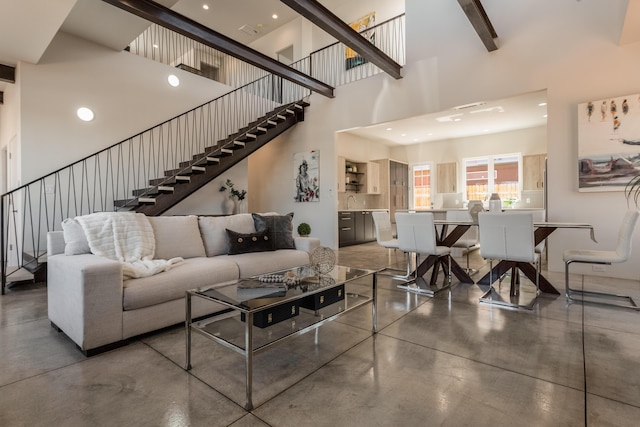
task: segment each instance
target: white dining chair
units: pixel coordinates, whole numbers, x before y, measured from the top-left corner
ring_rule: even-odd
[[[612,293],[590,291],[584,290],[584,275],[582,275],[582,289],[574,289],[570,287],[569,278],[569,266],[573,263],[581,263],[607,265],[624,262],[628,260],[631,254],[632,238],[633,232],[639,215],[639,211],[629,210],[624,217],[618,233],[617,245],[615,250],[565,250],[563,253],[563,259],[565,263],[565,293],[568,301],[580,301],[636,309],[640,309],[631,296]],[[585,297],[597,298],[599,300],[584,300]],[[577,299],[574,295],[581,295]],[[620,301],[619,305],[616,301]]]
[[[488,291],[480,297],[480,302],[511,308],[520,308],[533,309],[539,293],[540,257],[535,251],[534,227],[532,214],[523,212],[505,214],[500,212],[480,212],[478,215],[481,244],[480,249],[481,256],[490,261],[490,275],[489,279],[490,285]],[[520,276],[512,277],[509,300],[505,300],[493,286],[494,279],[493,274],[493,260],[509,261],[509,269],[517,273],[520,263],[536,263],[536,273],[535,294],[531,300],[525,304],[520,302]],[[503,271],[498,274],[503,274],[507,271]]]
[[[372,215],[374,223],[376,235],[376,240],[379,245],[388,249],[390,259],[390,252],[393,248],[394,251],[399,249],[398,239],[394,237],[393,228],[388,211],[373,211]],[[411,254],[407,253],[407,261],[406,274],[402,275],[402,270],[387,267],[377,274],[386,275],[399,280],[406,280],[412,277],[411,274]]]
[[[416,276],[405,285],[398,286],[405,289],[432,296],[439,292],[450,288],[451,284],[451,262],[450,255],[451,249],[446,246],[438,246],[436,236],[433,213],[399,213],[397,212],[395,216],[396,220],[398,241],[399,248],[406,252],[416,254]],[[445,274],[445,284],[441,287],[434,289],[432,287],[426,288],[417,285],[417,281],[422,278],[417,276],[417,272],[421,256],[436,256],[440,262],[443,258],[447,261],[448,268]],[[436,262],[432,268],[434,273],[438,263]],[[408,286],[411,282],[416,282],[416,286]]]
[[[478,272],[478,269],[470,269],[470,253],[479,248],[478,227],[476,226],[471,226],[453,245],[452,247],[459,248],[466,251],[466,271],[468,275],[472,275]],[[448,210],[446,213],[446,221],[472,221],[471,213],[467,210]],[[448,226],[452,229],[456,226]]]

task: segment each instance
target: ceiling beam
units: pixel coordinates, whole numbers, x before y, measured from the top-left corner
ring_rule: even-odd
[[[402,78],[401,71],[401,66],[343,21],[315,0],[281,0],[281,1],[317,26],[325,31],[391,76],[397,79]]]
[[[497,38],[497,34],[486,13],[480,1],[481,0],[457,0],[469,20],[487,49],[490,52],[498,49],[494,39]]]
[[[102,0],[105,2],[152,22],[246,62],[330,98],[334,97],[334,88],[324,83],[233,40],[165,7],[150,0]]]
[[[1,90],[0,92],[0,105],[3,105],[4,103],[4,101],[3,96],[4,94]]]
[[[3,81],[11,83],[15,83],[15,67],[0,64],[0,81]]]

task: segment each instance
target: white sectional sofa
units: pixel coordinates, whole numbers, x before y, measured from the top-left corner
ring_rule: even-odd
[[[170,259],[181,256],[184,260],[168,270],[152,276],[132,279],[123,279],[121,262],[91,254],[86,242],[82,242],[82,228],[71,220],[65,220],[63,230],[48,233],[48,316],[53,326],[70,337],[85,354],[90,355],[125,344],[129,338],[185,321],[185,290],[228,282],[238,279],[308,264],[310,254],[321,242],[316,238],[292,237],[291,213],[287,216],[272,214],[239,214],[224,217],[188,216],[166,216],[148,217],[155,239],[155,259]],[[267,232],[276,246],[276,250],[263,250],[261,246],[247,247],[247,242],[259,240],[250,237],[264,237],[264,233],[257,233],[255,225],[265,226],[265,222],[273,227]],[[221,311],[222,307],[196,299],[192,310],[195,317]],[[238,245],[227,236],[227,229],[240,233],[243,238],[232,237],[245,244]]]

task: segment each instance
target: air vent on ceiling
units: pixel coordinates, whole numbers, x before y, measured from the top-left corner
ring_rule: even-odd
[[[460,110],[475,107],[481,106],[487,103],[482,101],[480,102],[476,102],[468,104],[462,105],[457,106],[453,107],[453,110]]]
[[[247,24],[245,24],[239,28],[239,30],[250,36],[255,36],[259,34],[259,31],[255,28]]]

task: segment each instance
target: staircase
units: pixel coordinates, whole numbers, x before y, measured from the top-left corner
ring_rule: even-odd
[[[114,200],[114,207],[118,210],[131,210],[151,216],[160,215],[183,200],[208,183],[299,122],[304,120],[304,110],[309,104],[303,100],[279,107],[225,139],[220,141],[214,146],[205,148],[204,152],[193,155],[193,159],[179,164],[177,169],[165,171],[165,176],[149,180],[149,188],[132,190],[132,199]]]

